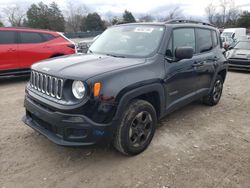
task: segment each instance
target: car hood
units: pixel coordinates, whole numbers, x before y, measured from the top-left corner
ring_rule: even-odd
[[[238,59],[236,58],[243,59],[249,59],[250,57],[250,50],[233,49],[229,51],[229,56],[227,57],[231,58],[235,58]]]
[[[145,59],[127,58],[120,58],[108,56],[91,54],[83,55],[75,54],[77,55],[64,56],[47,60],[42,61],[37,63],[32,66],[32,69],[50,75],[57,76],[63,78],[68,78],[75,79],[86,80],[92,77],[112,71],[138,65],[139,64],[145,63]]]

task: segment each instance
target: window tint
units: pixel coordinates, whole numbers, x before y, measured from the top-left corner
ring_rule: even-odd
[[[213,45],[211,35],[211,31],[207,29],[197,29],[197,37],[198,53],[200,53],[210,51],[213,47]]]
[[[53,39],[56,38],[56,37],[50,34],[44,33],[42,35],[45,41],[48,41]]]
[[[43,38],[42,37],[39,33],[31,32],[20,32],[20,42],[23,43],[37,43],[44,42]]]
[[[218,40],[217,33],[214,31],[212,31],[212,35],[214,47],[216,47],[218,44]]]
[[[0,44],[14,44],[16,43],[16,39],[15,32],[13,31],[0,31]]]
[[[173,35],[174,33],[174,39],[173,44],[174,48],[173,48],[174,50],[179,47],[192,47],[194,50],[195,52],[195,34],[194,29],[190,28],[181,28],[183,29],[178,29],[174,30]]]

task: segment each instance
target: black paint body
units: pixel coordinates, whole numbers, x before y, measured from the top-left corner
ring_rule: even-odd
[[[222,52],[220,44],[215,47],[211,50],[205,53],[196,54],[190,59],[185,59],[178,61],[171,61],[166,58],[165,54],[169,40],[172,35],[173,29],[186,27],[189,28],[203,28],[216,31],[219,37],[219,31],[213,27],[196,24],[154,24],[157,25],[164,25],[166,28],[162,41],[156,53],[149,57],[143,58],[121,58],[95,54],[65,56],[48,60],[35,64],[32,68],[32,70],[61,78],[65,80],[63,89],[66,93],[71,91],[71,84],[73,80],[80,80],[87,84],[87,96],[83,100],[77,101],[68,95],[65,100],[58,101],[34,90],[30,87],[30,83],[27,84],[25,100],[26,115],[22,120],[28,125],[41,133],[57,144],[71,146],[85,146],[97,144],[108,143],[112,140],[124,111],[131,100],[138,98],[149,101],[155,108],[159,119],[171,112],[189,103],[202,97],[210,92],[216,76],[220,73],[225,80],[227,69],[227,62]],[[100,82],[102,85],[99,97],[93,97],[93,86],[95,82]],[[42,70],[44,67],[48,67],[49,71]]]

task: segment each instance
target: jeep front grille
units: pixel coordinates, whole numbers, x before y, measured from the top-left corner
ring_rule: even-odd
[[[55,98],[60,99],[62,98],[63,86],[63,79],[59,79],[59,78],[48,75],[34,71],[32,71],[31,74],[30,84],[32,88],[42,93],[52,97]]]

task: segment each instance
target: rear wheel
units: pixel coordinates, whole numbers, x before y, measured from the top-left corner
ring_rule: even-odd
[[[213,88],[209,94],[203,98],[203,103],[210,106],[216,105],[219,101],[221,97],[223,89],[223,80],[221,76],[219,75],[218,74],[214,83]]]
[[[114,140],[114,147],[120,152],[127,155],[134,155],[138,154],[142,152],[147,148],[151,141],[154,135],[157,119],[156,113],[154,108],[151,104],[146,101],[142,100],[135,100],[130,104],[125,112],[120,125],[119,125],[116,136]]]

